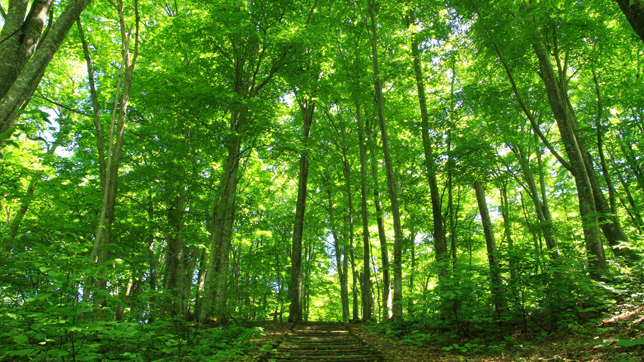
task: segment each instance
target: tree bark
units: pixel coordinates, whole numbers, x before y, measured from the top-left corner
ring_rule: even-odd
[[[371,287],[371,273],[369,261],[370,259],[370,241],[367,202],[367,180],[366,147],[364,139],[365,138],[359,100],[356,97],[356,116],[358,132],[360,155],[361,199],[362,236],[363,242],[363,260],[362,283],[362,308],[363,312],[362,317],[364,321],[372,320],[372,311],[373,305]]]
[[[403,319],[403,292],[402,269],[402,246],[403,238],[397,192],[394,177],[392,161],[389,146],[389,142],[384,113],[384,100],[382,92],[382,81],[379,68],[377,45],[378,38],[375,17],[375,0],[369,1],[369,10],[371,21],[371,39],[372,57],[374,77],[375,99],[381,134],[383,152],[384,156],[388,187],[394,226],[394,282],[392,306],[394,320],[401,322]]]
[[[185,208],[185,199],[180,191],[173,201],[173,203],[168,209],[168,223],[170,231],[167,237],[167,246],[165,260],[165,284],[164,289],[170,293],[171,297],[169,305],[171,314],[177,316],[181,316],[183,309],[183,292],[184,282],[183,277],[186,271],[186,258],[183,240],[181,236],[181,232],[183,228],[183,215]]]
[[[374,195],[374,202],[376,210],[376,218],[378,229],[378,234],[380,245],[383,278],[382,301],[384,311],[383,316],[384,319],[389,319],[391,316],[391,295],[390,266],[388,249],[383,218],[382,217],[382,205],[378,188],[379,182],[377,161],[375,156],[377,145],[371,127],[367,126],[368,137],[371,145],[371,170],[374,187],[373,193]]]
[[[644,1],[640,0],[615,0],[631,25],[633,29],[637,34],[644,43]]]
[[[204,300],[200,310],[199,321],[205,321],[208,316],[213,314],[221,319],[227,318],[224,310],[226,299],[225,291],[227,279],[229,254],[232,241],[232,229],[235,213],[235,198],[237,187],[241,140],[241,136],[237,134],[232,134],[227,143],[227,158],[224,164],[222,177],[219,186],[219,200],[215,204],[213,214],[213,232],[211,236],[210,257],[204,283]],[[245,115],[240,111],[231,113],[231,130],[235,133],[240,131]]]
[[[49,6],[54,2],[50,0],[35,1],[34,5],[43,4],[34,8],[34,13],[30,12],[25,21],[21,24],[26,8],[26,0],[12,1],[7,13],[8,17],[0,35],[0,41],[4,41],[0,46],[0,54],[12,54],[12,61],[6,62],[7,68],[0,70],[0,100],[0,134],[5,133],[16,119],[14,112],[20,109],[23,104],[30,96],[37,87],[47,66],[64,40],[71,27],[91,0],[71,0],[61,15],[52,26],[41,43],[36,39],[40,39],[44,18],[48,11]],[[22,35],[25,42],[19,42]],[[23,49],[22,55],[19,49]]]
[[[131,89],[132,79],[138,56],[139,28],[138,2],[134,1],[135,15],[134,52],[130,56],[130,41],[132,37],[127,32],[122,0],[120,0],[115,4],[118,15],[118,21],[121,39],[121,70],[118,78],[112,114],[106,164],[101,173],[106,178],[101,182],[103,197],[101,211],[93,247],[90,257],[90,261],[102,265],[110,259],[111,232],[114,215],[118,184],[118,175],[121,155],[124,143],[124,128]],[[107,280],[99,278],[97,285],[99,290],[107,290]],[[91,57],[87,51],[85,56],[88,67],[88,75],[91,70]],[[92,97],[96,97],[97,92],[95,88],[91,91]],[[98,103],[95,98],[93,102],[95,108]],[[103,300],[101,304],[105,305],[107,301]],[[84,51],[88,48],[85,43]],[[101,130],[97,129],[98,136]],[[100,303],[95,303],[96,308]],[[98,111],[94,110],[95,116]]]
[[[558,78],[550,60],[550,54],[546,49],[538,29],[534,31],[535,41],[531,44],[539,61],[540,75],[546,88],[549,104],[555,119],[570,162],[571,170],[576,184],[578,195],[580,214],[582,221],[585,242],[588,256],[590,273],[593,278],[598,279],[609,270],[607,265],[599,229],[598,209],[591,180],[594,169],[588,169],[588,165],[593,161],[583,159],[588,154],[582,140],[575,129],[576,121],[568,100],[565,87],[565,71]]]
[[[557,242],[553,235],[552,221],[550,217],[546,215],[544,211],[547,207],[545,204],[545,198],[543,203],[539,196],[539,191],[535,182],[528,158],[525,154],[525,152],[521,146],[517,144],[509,144],[509,146],[512,150],[517,158],[523,174],[524,179],[528,187],[528,192],[533,202],[534,208],[539,222],[542,226],[539,228],[543,234],[546,241],[547,248],[551,250],[551,257],[555,258],[559,256],[559,254]]]
[[[485,191],[482,183],[477,181],[475,184],[476,195],[485,235],[489,263],[491,275],[491,288],[495,310],[499,318],[507,306],[507,303],[503,294],[503,289],[500,272],[500,268],[494,233],[485,197]]]
[[[345,324],[349,319],[349,309],[348,286],[347,270],[345,260],[346,262],[346,255],[344,255],[344,261],[342,250],[345,248],[340,245],[340,240],[335,223],[333,208],[333,203],[331,187],[331,182],[327,182],[327,190],[329,205],[328,204],[330,226],[332,235],[334,239],[334,247],[336,262],[336,267],[340,283],[341,291],[342,317]]]
[[[449,261],[449,254],[447,246],[447,239],[443,221],[441,199],[437,184],[436,167],[436,162],[431,141],[429,135],[429,118],[420,58],[419,41],[415,33],[412,38],[411,50],[414,66],[414,71],[421,114],[421,123],[422,141],[427,179],[430,187],[430,195],[432,207],[434,247],[436,255],[436,261],[441,265],[440,270],[445,271],[449,269],[441,266]],[[407,27],[409,28],[415,21],[415,14],[411,10],[407,19]],[[445,279],[449,275],[444,273],[439,273],[439,279]]]
[[[504,225],[504,230],[505,238],[507,242],[508,246],[510,275],[512,281],[514,281],[516,277],[516,273],[514,251],[514,242],[512,236],[511,227],[510,212],[507,191],[507,183],[502,183],[500,188],[501,204],[501,208]]]
[[[288,321],[291,323],[302,321],[302,240],[306,202],[308,171],[309,161],[307,157],[307,152],[305,149],[300,156],[300,165],[298,185],[298,192],[292,243],[291,264],[291,281],[289,287],[290,300],[289,315]],[[306,145],[307,141],[310,136],[310,130],[312,123],[315,104],[312,99],[298,100],[303,118],[303,141]]]
[[[613,186],[606,162],[606,158],[603,151],[602,127],[603,103],[597,75],[593,64],[591,68],[596,91],[598,111],[596,117],[597,150],[599,155],[602,172],[609,194],[609,205],[606,200],[601,190],[597,176],[591,177],[591,181],[595,192],[595,196],[599,206],[601,227],[615,255],[624,257],[630,262],[639,260],[638,254],[629,247],[625,245],[621,245],[622,242],[628,242],[628,238],[624,233],[621,227],[617,213],[616,204],[616,192]],[[587,151],[587,158],[591,157]],[[593,168],[593,175],[595,173]]]

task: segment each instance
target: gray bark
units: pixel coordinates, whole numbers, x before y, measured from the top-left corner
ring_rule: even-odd
[[[333,203],[331,187],[332,187],[329,181],[327,185],[329,221],[330,221],[331,232],[334,239],[334,247],[336,263],[336,267],[340,283],[341,291],[342,317],[343,322],[348,322],[349,316],[348,281],[346,263],[346,255],[343,256],[343,251],[344,247],[340,245],[341,240],[340,240],[335,223],[333,208]]]
[[[15,113],[31,95],[36,88],[47,66],[50,62],[70,29],[91,0],[71,0],[59,18],[52,25],[42,42],[37,41],[41,36],[43,18],[47,12],[44,7],[34,7],[34,15],[29,14],[25,20],[27,27],[23,28],[20,22],[24,16],[27,0],[19,0],[12,3],[7,13],[8,19],[0,35],[0,39],[5,41],[0,47],[0,53],[4,55],[8,53],[15,54],[12,61],[6,62],[7,69],[0,70],[0,85],[4,90],[0,90],[0,134],[5,133],[16,119]],[[20,31],[25,31],[27,42],[19,45],[15,43]],[[51,0],[35,2],[38,4],[52,4]],[[18,49],[24,49],[23,54],[14,52]],[[11,10],[15,3],[16,8]],[[37,46],[36,51],[32,49]]]
[[[371,42],[374,79],[374,86],[376,95],[375,99],[381,134],[382,146],[386,170],[389,195],[390,200],[394,226],[394,283],[392,304],[393,316],[394,320],[399,321],[403,321],[403,292],[402,269],[402,248],[403,236],[400,218],[400,213],[392,163],[391,155],[389,147],[389,141],[384,113],[384,98],[382,92],[382,80],[379,70],[379,66],[377,46],[378,39],[377,34],[377,28],[375,18],[375,7],[374,0],[369,2],[369,10],[371,21]]]
[[[370,259],[370,241],[367,202],[367,173],[365,136],[360,107],[360,102],[356,99],[356,115],[358,132],[360,155],[361,198],[362,237],[363,241],[363,260],[362,283],[362,300],[363,320],[367,321],[372,319],[372,310],[373,304],[371,292],[371,273],[369,261]]]
[[[494,233],[485,197],[485,191],[481,182],[475,182],[475,187],[477,200],[483,226],[491,275],[491,288],[495,310],[495,311],[499,317],[507,307],[507,303],[503,294],[503,289],[500,272],[499,260],[496,246]]]
[[[615,0],[631,25],[633,29],[637,34],[644,43],[644,2],[641,0]]]
[[[382,205],[380,195],[378,188],[379,182],[377,161],[375,155],[377,146],[371,129],[368,125],[367,130],[369,135],[369,139],[371,146],[371,173],[374,185],[374,202],[376,210],[376,218],[378,229],[378,234],[380,246],[383,278],[382,300],[381,300],[384,312],[383,315],[383,319],[389,319],[391,316],[391,294],[390,267],[388,247],[385,233],[384,222],[382,215]]]
[[[308,171],[309,161],[307,157],[307,152],[305,149],[300,156],[300,165],[298,185],[298,192],[294,225],[291,258],[291,281],[289,287],[290,302],[288,322],[293,323],[301,321],[303,316],[302,305],[302,240],[306,202]],[[312,99],[302,100],[298,100],[303,118],[303,140],[305,144],[310,135],[310,131],[313,119],[315,104]]]

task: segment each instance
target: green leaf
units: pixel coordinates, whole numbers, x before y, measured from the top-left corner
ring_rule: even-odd
[[[617,345],[625,347],[632,347],[638,345],[644,345],[644,337],[632,341],[628,340],[619,340],[617,343]]]
[[[24,344],[28,341],[28,337],[25,335],[17,335],[19,336],[14,336],[13,338],[16,343],[22,345],[20,344]]]

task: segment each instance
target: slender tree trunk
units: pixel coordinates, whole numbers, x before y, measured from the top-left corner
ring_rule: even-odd
[[[288,321],[291,323],[302,321],[302,240],[306,202],[308,171],[309,162],[306,154],[307,150],[302,152],[300,160],[300,169],[298,185],[298,193],[294,226],[291,259],[291,281],[289,287],[290,300],[289,315]],[[315,104],[312,99],[302,100],[298,100],[303,118],[303,141],[306,143],[310,135],[310,130],[312,123]]]
[[[189,257],[189,261],[186,265],[184,274],[180,276],[183,278],[182,283],[183,289],[182,287],[181,305],[182,309],[181,313],[182,313],[185,320],[191,320],[190,307],[189,300],[190,302],[190,296],[193,284],[193,280],[197,263],[201,249],[201,247],[195,247]],[[201,274],[201,270],[199,270],[198,275]],[[196,308],[195,310],[195,317],[196,315]]]
[[[644,225],[639,207],[635,201],[631,192],[630,191],[630,186],[624,178],[620,172],[616,172],[617,177],[627,198],[628,202],[632,209],[631,218],[636,226],[641,229]],[[611,160],[612,168],[616,168],[615,167],[611,158]],[[626,206],[624,207],[628,210]]]
[[[429,135],[429,117],[427,109],[427,104],[424,86],[424,81],[422,72],[419,45],[419,40],[415,33],[412,38],[411,50],[414,66],[414,70],[420,108],[421,114],[421,126],[423,150],[424,150],[426,174],[430,188],[430,195],[432,207],[434,247],[437,261],[441,265],[440,270],[447,271],[442,265],[448,263],[449,257],[446,234],[443,221],[442,212],[441,198],[437,184],[436,167],[436,162],[431,141]],[[410,10],[407,20],[408,29],[415,21],[415,16],[414,12]],[[443,273],[439,273],[439,278],[444,284],[444,279],[450,275]]]
[[[363,238],[363,261],[362,284],[362,298],[363,320],[367,321],[372,320],[372,314],[373,302],[371,293],[371,273],[369,261],[370,259],[370,242],[367,202],[367,174],[366,147],[364,139],[364,128],[360,108],[360,102],[356,97],[356,117],[358,125],[358,131],[360,155],[361,198],[362,240]]]
[[[477,181],[475,184],[476,195],[484,230],[491,275],[491,289],[496,313],[499,318],[506,308],[507,304],[503,293],[503,289],[500,272],[499,260],[491,220],[489,216],[488,209],[485,197],[485,192],[482,183]]]
[[[408,298],[407,304],[408,314],[413,317],[414,311],[414,305],[413,300],[415,284],[416,266],[416,255],[415,244],[416,232],[412,231],[410,234],[410,263],[411,268],[409,278],[409,294],[410,298]]]
[[[354,252],[354,245],[353,208],[350,174],[350,165],[348,161],[344,123],[341,126],[342,143],[343,165],[343,177],[344,175],[348,202],[348,207],[347,212],[345,215],[345,225],[349,227],[348,233],[349,247],[349,251],[352,273],[352,320],[359,320],[359,307],[356,266]]]
[[[452,264],[453,271],[455,271],[457,262],[456,233],[458,220],[458,206],[454,208],[453,191],[453,178],[452,171],[454,167],[454,162],[451,153],[451,127],[448,133],[447,148],[448,160],[447,160],[448,206],[450,229],[450,241]],[[459,199],[460,197],[460,187],[459,189]]]
[[[506,240],[508,244],[509,261],[510,275],[512,281],[515,281],[516,277],[515,261],[514,252],[514,243],[512,235],[511,228],[510,212],[507,191],[507,184],[503,182],[500,189],[501,199],[501,207],[502,215],[504,223],[504,232]]]
[[[205,279],[206,271],[208,264],[208,256],[207,249],[203,248],[200,255],[199,260],[199,267],[197,279],[198,283],[196,293],[194,309],[194,320],[199,321],[200,316],[203,302],[202,293],[205,287]]]
[[[346,263],[346,255],[343,256],[344,247],[340,245],[340,240],[335,223],[333,208],[333,203],[331,187],[332,187],[331,183],[327,181],[327,189],[329,205],[328,206],[329,218],[332,235],[334,239],[334,248],[336,260],[336,266],[340,283],[341,291],[341,298],[343,322],[348,322],[349,316],[348,281]]]
[[[135,20],[134,51],[130,56],[130,45],[131,35],[127,33],[122,1],[120,0],[115,4],[118,13],[122,52],[121,72],[118,78],[110,128],[109,142],[105,169],[101,171],[101,175],[105,175],[102,184],[103,201],[94,244],[90,257],[91,262],[97,262],[100,266],[110,259],[111,230],[113,221],[117,192],[117,184],[120,159],[124,143],[124,128],[131,88],[132,78],[138,55],[139,25],[138,4],[135,0]],[[99,278],[97,284],[98,290],[107,290],[107,279]],[[89,53],[85,52],[85,56],[89,72],[92,68]],[[92,89],[92,96],[96,98],[96,90]],[[93,100],[94,108],[98,104],[97,100]],[[106,306],[106,299],[99,303]],[[102,134],[97,128],[97,136]]]
[[[391,318],[391,298],[390,294],[391,288],[389,255],[385,232],[384,223],[382,216],[382,206],[378,189],[379,182],[377,161],[375,155],[377,146],[370,126],[367,126],[367,130],[371,147],[371,165],[372,177],[374,185],[374,202],[376,210],[376,218],[378,229],[378,234],[380,245],[383,278],[382,299],[382,303],[384,310],[383,319],[387,319]]]
[[[374,77],[374,84],[376,96],[375,99],[381,134],[383,151],[387,176],[387,181],[394,226],[394,282],[392,306],[394,320],[399,321],[403,320],[402,248],[403,235],[401,225],[397,191],[394,178],[393,168],[389,146],[389,142],[384,113],[384,100],[382,92],[382,81],[379,68],[377,45],[378,40],[377,33],[377,28],[375,18],[375,0],[369,1],[369,9],[371,21],[371,39],[372,57]]]
[[[629,247],[620,244],[623,242],[628,242],[628,238],[624,233],[619,222],[616,206],[616,192],[613,186],[606,162],[606,160],[603,149],[602,126],[603,105],[599,83],[594,65],[591,67],[597,98],[598,112],[596,118],[597,148],[599,155],[602,172],[609,194],[609,200],[610,206],[606,204],[606,200],[601,190],[597,177],[591,178],[596,195],[599,202],[600,220],[603,230],[615,255],[624,257],[631,261],[637,261],[639,257],[636,252]],[[587,153],[587,159],[591,156]],[[644,8],[641,13],[644,15]],[[644,7],[644,3],[639,3]],[[595,174],[593,169],[593,175]]]
[[[536,232],[533,227],[528,216],[525,204],[524,199],[523,193],[521,193],[521,204],[525,222],[530,233],[532,237],[534,249],[536,263],[535,264],[535,274],[539,273],[539,268],[541,264],[541,255],[539,245],[539,243]]]
[[[545,238],[547,247],[551,250],[551,257],[555,258],[559,256],[559,254],[557,242],[553,235],[552,220],[545,215],[544,211],[547,207],[542,202],[539,196],[540,193],[535,182],[533,174],[527,157],[522,147],[519,145],[510,144],[510,146],[518,160],[526,183],[528,187],[528,192],[533,202],[535,211],[540,224],[543,225],[540,229]]]

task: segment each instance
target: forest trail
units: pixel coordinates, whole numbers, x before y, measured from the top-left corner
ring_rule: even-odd
[[[292,329],[288,332],[276,348],[260,359],[264,361],[324,361],[359,362],[376,361],[381,362],[385,360],[380,353],[371,348],[353,334],[344,324],[337,322],[301,322],[294,325]]]

